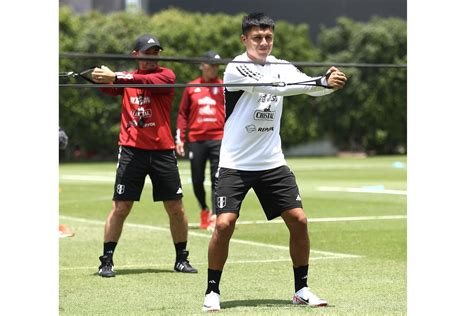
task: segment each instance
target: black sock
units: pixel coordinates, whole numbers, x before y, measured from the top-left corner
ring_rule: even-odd
[[[302,266],[295,268],[293,268],[294,272],[295,288],[295,293],[299,290],[304,287],[307,287],[308,269],[309,265],[305,265],[307,266]]]
[[[103,254],[107,256],[112,257],[115,249],[117,245],[117,242],[104,242],[103,249]]]
[[[174,244],[176,253],[176,258],[178,259],[183,253],[186,249],[187,243],[187,241],[183,242],[176,243]]]
[[[205,294],[209,294],[212,291],[218,294],[220,294],[219,287],[220,280],[222,273],[222,271],[216,270],[208,269],[208,284],[207,289]]]

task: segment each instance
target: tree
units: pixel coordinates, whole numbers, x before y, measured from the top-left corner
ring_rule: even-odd
[[[348,75],[349,80],[340,97],[329,100],[321,100],[317,114],[320,133],[325,133],[334,140],[342,148],[352,150],[360,150],[379,153],[393,153],[404,152],[407,141],[406,137],[407,119],[406,68],[350,68],[342,70]],[[337,62],[406,64],[407,58],[406,21],[393,18],[384,19],[374,16],[368,23],[357,23],[347,18],[339,18],[336,27],[323,29],[320,35],[321,49],[324,59]]]

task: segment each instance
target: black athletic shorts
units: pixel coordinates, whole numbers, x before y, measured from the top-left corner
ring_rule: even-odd
[[[284,211],[295,208],[302,208],[302,203],[295,177],[288,167],[285,165],[277,168],[263,171],[246,171],[224,168],[219,168],[216,189],[216,214],[232,212],[239,214],[242,202],[250,188],[253,188],[258,198],[268,220],[278,217]]]
[[[140,200],[141,193],[144,186],[146,176],[149,175],[153,186],[153,201],[160,201],[175,200],[183,197],[182,191],[180,177],[177,165],[177,161],[174,150],[147,150],[124,146],[119,146],[118,160],[114,190],[113,200],[138,201]]]

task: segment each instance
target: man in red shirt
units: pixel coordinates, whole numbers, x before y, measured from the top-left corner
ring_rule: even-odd
[[[200,228],[213,230],[215,225],[215,200],[214,196],[215,184],[215,176],[218,167],[221,142],[223,135],[224,122],[225,118],[224,109],[224,96],[222,87],[187,87],[183,93],[177,118],[176,149],[177,154],[184,157],[185,155],[184,144],[186,140],[186,129],[188,129],[188,145],[193,187],[194,193],[201,207],[201,216]],[[224,82],[218,76],[218,64],[201,63],[200,68],[202,75],[189,83],[193,84],[220,83]],[[204,184],[206,164],[208,159],[210,161],[211,171],[211,190],[212,212],[210,212],[206,200]],[[215,51],[208,51],[202,56],[210,60],[215,59],[220,59],[220,57]]]
[[[153,185],[153,201],[162,201],[169,217],[171,234],[175,246],[176,256],[174,270],[180,272],[193,273],[197,272],[187,260],[189,253],[186,249],[187,244],[188,222],[182,200],[182,191],[176,156],[174,152],[175,147],[170,126],[170,113],[174,92],[174,88],[114,88],[112,83],[123,84],[175,84],[175,75],[172,70],[159,66],[157,60],[138,60],[138,69],[132,72],[114,72],[107,67],[95,68],[92,74],[92,79],[98,83],[110,83],[112,87],[101,90],[109,95],[122,95],[121,129],[119,139],[119,152],[112,208],[105,223],[103,255],[99,257],[101,264],[97,273],[103,277],[114,277],[113,255],[122,231],[123,225],[132,208],[134,201],[139,201],[144,184],[146,176],[149,175]],[[131,55],[136,56],[159,56],[162,48],[159,42],[153,35],[144,34],[137,39]]]

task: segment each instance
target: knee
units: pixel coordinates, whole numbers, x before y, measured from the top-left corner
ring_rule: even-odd
[[[123,217],[121,218],[126,218],[130,212],[133,205],[133,202],[129,201],[118,201],[120,202],[115,202],[113,205],[112,212],[114,216]]]
[[[307,225],[308,221],[306,216],[304,215],[306,214],[296,214],[296,215],[291,217],[290,225],[296,229],[298,230],[302,230],[307,228]]]
[[[235,221],[222,220],[220,221],[218,220],[216,224],[215,229],[219,235],[223,236],[227,236],[231,235],[234,229],[235,225]]]
[[[184,216],[184,208],[182,202],[182,200],[177,200],[175,201],[166,201],[164,202],[165,206],[165,208],[170,217],[180,217]]]
[[[301,215],[296,218],[296,223],[297,221],[298,225],[303,226],[307,226],[308,221],[306,216],[304,215],[305,214]]]

